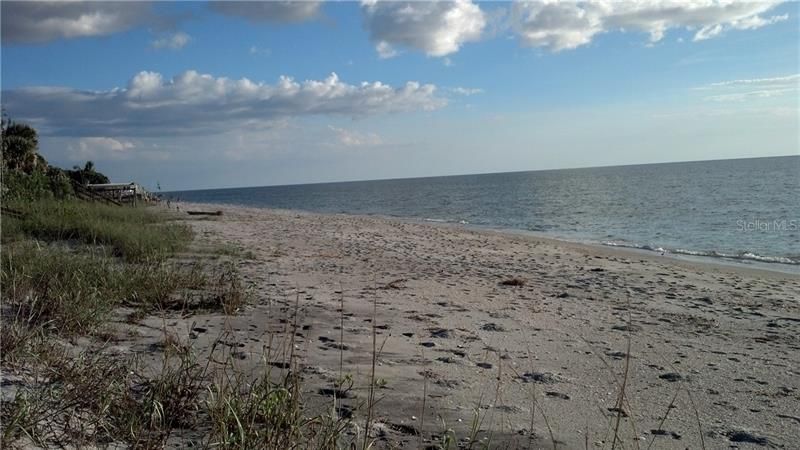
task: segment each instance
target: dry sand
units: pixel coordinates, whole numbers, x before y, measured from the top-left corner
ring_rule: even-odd
[[[768,446],[800,449],[800,276],[682,261],[663,257],[511,234],[363,216],[329,215],[212,205],[191,205],[191,209],[223,209],[223,217],[188,219],[202,239],[241,247],[253,254],[238,263],[255,294],[254,303],[232,318],[201,316],[170,320],[169,326],[186,330],[196,321],[192,339],[199,350],[207,349],[222,329],[229,330],[244,367],[257,364],[272,334],[273,356],[298,311],[295,341],[309,406],[330,407],[333,398],[324,396],[338,375],[341,356],[344,374],[352,374],[356,384],[353,397],[344,400],[343,414],[366,400],[372,356],[372,315],[376,304],[379,356],[375,375],[382,387],[378,389],[374,432],[377,447],[417,448],[450,427],[462,443],[479,411],[479,435],[498,448],[552,448],[554,440],[563,448],[612,448],[617,402],[627,361],[629,369],[617,448],[757,448]],[[524,280],[524,286],[505,286],[500,283],[514,277]],[[343,340],[338,324],[344,319]]]

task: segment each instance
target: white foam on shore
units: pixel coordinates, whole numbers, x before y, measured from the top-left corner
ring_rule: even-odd
[[[760,255],[752,252],[744,252],[737,254],[730,254],[713,251],[703,251],[684,249],[672,249],[660,247],[656,247],[644,244],[636,244],[621,242],[608,241],[601,243],[606,246],[629,248],[658,252],[664,254],[670,254],[691,256],[707,258],[718,258],[742,261],[754,261],[773,264],[800,265],[800,257]]]

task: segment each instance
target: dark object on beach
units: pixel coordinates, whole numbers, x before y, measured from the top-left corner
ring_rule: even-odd
[[[669,373],[665,373],[659,376],[660,379],[663,379],[670,382],[676,382],[682,380],[683,377],[679,374],[677,373],[671,372]]]
[[[383,290],[396,289],[398,290],[403,288],[402,284],[406,282],[408,280],[404,278],[400,278],[392,281],[379,288]]]
[[[520,377],[524,383],[533,382],[545,384],[554,384],[562,381],[561,377],[555,374],[542,372],[524,372]]]
[[[197,215],[216,216],[221,216],[223,211],[219,210],[217,211],[187,211],[187,214],[192,215]]]
[[[351,398],[353,397],[352,393],[348,390],[344,390],[328,388],[321,388],[318,390],[318,394],[331,397],[334,396],[338,398]]]
[[[661,429],[652,429],[651,428],[650,433],[655,436],[669,436],[676,440],[677,440],[681,439],[681,435],[673,431],[669,431]]]
[[[608,410],[608,411],[619,415],[626,418],[630,416],[629,415],[627,411],[623,408],[617,407],[611,407],[606,409]]]
[[[728,437],[731,442],[744,443],[751,443],[764,446],[769,444],[769,440],[767,437],[757,436],[748,432],[742,431],[733,431],[728,434]]]
[[[485,331],[498,332],[505,332],[506,330],[504,327],[495,323],[487,323],[482,326],[481,329]]]
[[[570,396],[569,395],[554,391],[548,391],[544,394],[549,397],[553,397],[565,400],[570,400]]]
[[[520,278],[518,278],[514,277],[514,278],[507,279],[500,282],[499,284],[505,286],[514,286],[521,287],[525,285],[526,281]]]
[[[642,327],[637,325],[631,324],[627,324],[623,325],[616,325],[612,327],[612,330],[628,332],[637,332],[642,330]]]
[[[415,427],[405,424],[387,423],[388,428],[389,428],[400,433],[411,435],[419,435],[419,431]]]
[[[431,334],[431,337],[436,338],[450,338],[451,336],[450,330],[442,328],[433,328],[429,330]]]
[[[620,359],[624,359],[629,356],[626,352],[616,351],[612,352],[605,352],[606,356],[612,357],[612,358],[620,360]]]

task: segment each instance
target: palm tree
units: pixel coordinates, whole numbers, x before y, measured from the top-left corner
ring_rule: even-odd
[[[44,160],[37,154],[38,146],[38,136],[36,130],[27,124],[18,123],[14,123],[10,121],[4,121],[2,129],[2,160],[5,166],[10,169],[19,170],[29,173],[37,168]]]
[[[82,169],[79,165],[74,165],[72,170],[67,171],[67,175],[76,182],[83,185],[92,184],[100,184],[109,183],[109,178],[105,175],[95,170],[93,161],[87,161]]]

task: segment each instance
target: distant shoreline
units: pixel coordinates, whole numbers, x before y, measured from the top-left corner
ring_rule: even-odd
[[[800,168],[800,157],[786,157],[625,167],[514,173],[362,182],[167,193],[169,197],[192,202],[230,204],[241,206],[387,217],[431,223],[449,223],[476,228],[522,233],[568,241],[645,250],[656,255],[691,261],[714,261],[721,264],[800,274],[800,248],[797,244],[800,231],[800,202],[792,194],[798,186],[797,172]]]
[[[606,255],[617,255],[629,257],[633,255],[652,261],[669,261],[685,267],[696,267],[704,270],[711,269],[727,269],[750,275],[783,275],[793,277],[800,277],[800,266],[781,263],[738,261],[724,258],[705,256],[695,256],[671,253],[660,254],[654,251],[630,247],[605,245],[599,242],[580,241],[527,230],[493,227],[442,221],[435,221],[411,217],[402,217],[374,214],[329,213],[295,209],[287,209],[220,203],[191,202],[181,200],[179,204],[192,204],[209,209],[230,208],[245,210],[251,209],[271,212],[333,217],[337,216],[375,218],[383,220],[410,223],[426,226],[451,228],[498,235],[514,238],[524,238],[577,248],[581,248]]]
[[[391,181],[425,180],[427,179],[501,175],[510,174],[568,171],[574,171],[598,169],[627,168],[656,165],[673,165],[717,162],[791,158],[800,158],[800,155],[777,155],[775,156],[728,158],[705,160],[672,161],[662,162],[604,165],[541,169],[532,169],[508,171],[451,174],[416,176],[369,179],[340,180],[336,181],[319,181],[303,183],[295,183],[283,184],[218,187],[208,187],[193,189],[185,189],[161,192],[165,195],[194,192],[225,190],[271,188],[323,185]]]

